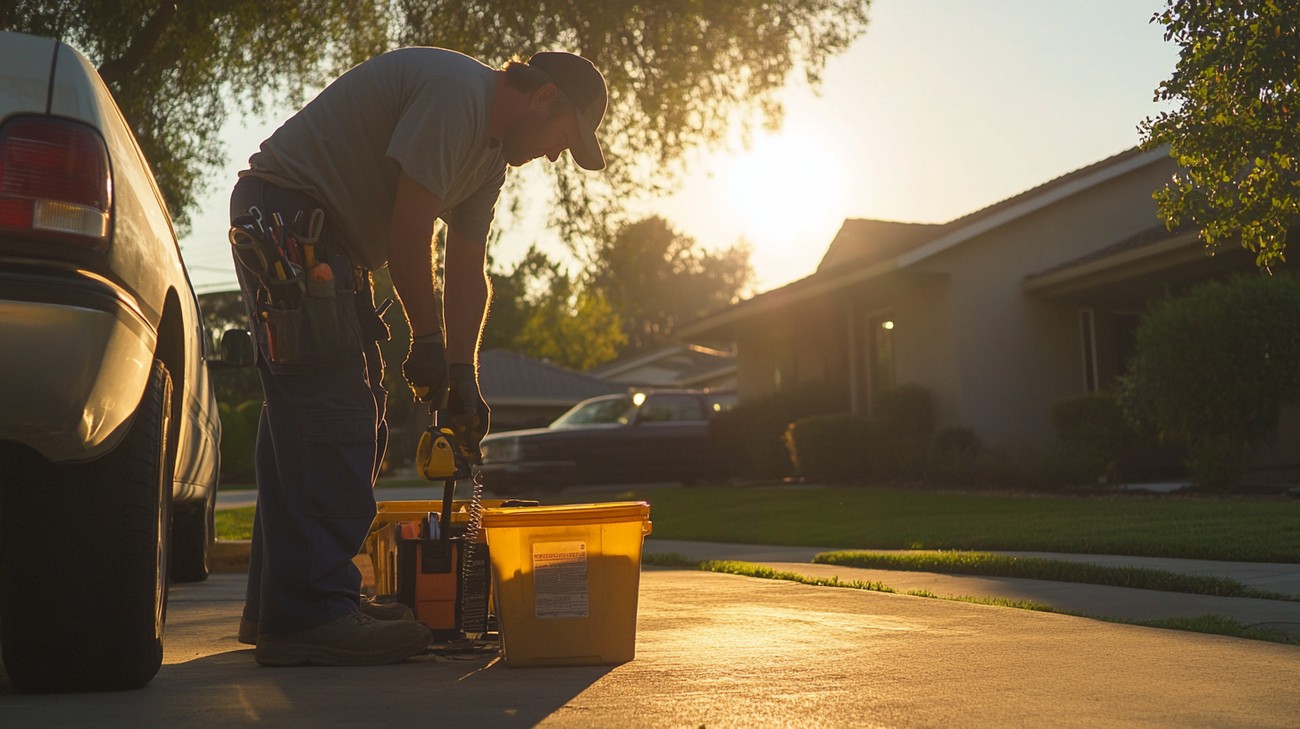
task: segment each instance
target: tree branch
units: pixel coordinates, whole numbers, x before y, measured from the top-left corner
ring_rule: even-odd
[[[143,65],[156,48],[164,33],[179,9],[175,2],[164,2],[149,18],[141,29],[132,39],[125,52],[116,58],[104,61],[98,68],[99,73],[110,87],[120,88],[123,81]]]

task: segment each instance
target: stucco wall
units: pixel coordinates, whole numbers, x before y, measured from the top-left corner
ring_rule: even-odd
[[[1025,278],[1092,253],[1159,225],[1151,195],[1173,172],[1172,161],[1154,155],[1136,169],[1089,186],[1086,177],[1071,182],[1082,190],[1034,210],[1004,211],[1009,221],[940,251],[932,251],[898,270],[754,317],[737,324],[738,390],[743,400],[775,391],[774,373],[779,362],[785,376],[784,387],[827,379],[847,382],[853,377],[860,397],[866,385],[865,359],[850,367],[851,350],[862,347],[866,319],[887,310],[895,320],[894,343],[895,384],[920,384],[934,393],[940,426],[971,426],[988,445],[1040,444],[1055,438],[1048,413],[1052,401],[1085,391],[1078,305],[1024,292]],[[1010,204],[1033,205],[1064,189],[1058,186],[1042,195],[1028,194]]]
[[[1021,217],[917,264],[916,269],[950,276],[950,321],[957,373],[956,402],[947,404],[946,411],[955,413],[957,423],[973,426],[986,443],[997,445],[1034,444],[1054,439],[1048,410],[1053,400],[1084,392],[1083,359],[1076,306],[1045,300],[1024,292],[1021,286],[1026,276],[1075,259],[1157,225],[1151,194],[1173,169],[1160,161]]]

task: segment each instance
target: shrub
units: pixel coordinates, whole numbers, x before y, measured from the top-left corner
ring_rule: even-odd
[[[252,399],[233,406],[221,401],[218,406],[222,427],[222,433],[220,445],[220,483],[249,483],[255,480],[254,461],[254,452],[262,404],[262,400]]]
[[[1261,441],[1276,430],[1282,409],[1295,402],[1300,392],[1300,286],[1290,274],[1264,275],[1238,275],[1226,282],[1212,282],[1195,287],[1183,296],[1161,300],[1146,312],[1138,325],[1135,354],[1121,386],[1122,400],[1132,419],[1150,422],[1162,439],[1189,447],[1187,464],[1193,479],[1202,484],[1219,484],[1235,480],[1247,459],[1249,445]]]
[[[868,438],[868,421],[864,418],[848,414],[833,414],[809,417],[796,421],[789,426],[784,436],[786,446],[797,473],[810,479],[839,482],[861,479],[868,474],[867,442]]]
[[[798,387],[788,391],[742,401],[734,408],[715,417],[711,424],[711,435],[717,448],[718,456],[726,462],[728,474],[764,478],[782,477],[792,474],[792,463],[783,442],[784,434],[791,423],[802,418],[841,411],[847,399],[841,387],[827,384],[817,384]]]
[[[933,396],[929,390],[919,385],[907,384],[880,393],[873,407],[873,418],[897,435],[928,437],[934,433],[935,419]]]
[[[1050,413],[1058,438],[1066,450],[1072,453],[1083,466],[1094,472],[1094,478],[1110,483],[1115,482],[1119,474],[1119,462],[1127,444],[1133,441],[1135,434],[1115,396],[1110,393],[1093,393],[1063,398],[1051,404]]]
[[[1015,449],[993,449],[981,451],[977,461],[975,484],[1001,490],[1051,492],[1071,490],[1078,487],[1095,487],[1096,477],[1090,462],[1080,457],[1078,453],[1059,446],[1027,447]]]
[[[933,397],[929,390],[919,385],[908,384],[880,393],[874,404],[868,444],[871,477],[876,480],[920,479],[924,474],[935,421]]]
[[[938,431],[931,441],[926,463],[925,480],[943,483],[968,484],[977,482],[979,477],[979,462],[983,447],[982,441],[971,427],[953,426]]]

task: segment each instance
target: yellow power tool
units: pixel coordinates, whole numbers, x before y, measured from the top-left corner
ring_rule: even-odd
[[[450,428],[440,428],[435,424],[426,429],[419,440],[415,462],[416,470],[422,478],[432,481],[446,481],[472,477],[468,452]]]
[[[415,465],[420,476],[431,481],[442,481],[444,485],[441,516],[440,538],[446,545],[451,555],[452,541],[460,545],[460,567],[457,614],[461,630],[467,635],[477,635],[486,632],[488,623],[488,588],[489,578],[486,545],[478,544],[478,534],[481,523],[481,501],[483,489],[481,475],[473,470],[470,453],[452,429],[438,426],[438,411],[431,405],[431,424],[422,435],[418,444]],[[471,486],[468,520],[459,536],[452,537],[454,497],[457,480],[469,479]]]

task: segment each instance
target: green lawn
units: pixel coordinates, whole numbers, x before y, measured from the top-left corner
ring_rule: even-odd
[[[922,549],[1017,550],[1155,556],[1247,561],[1300,562],[1300,500],[1119,496],[1087,498],[938,492],[877,488],[761,487],[660,488],[642,491],[566,492],[558,496],[534,495],[543,503],[649,500],[655,538],[746,543],[830,547],[848,549]],[[218,533],[221,538],[247,538],[252,508],[218,513]]]

